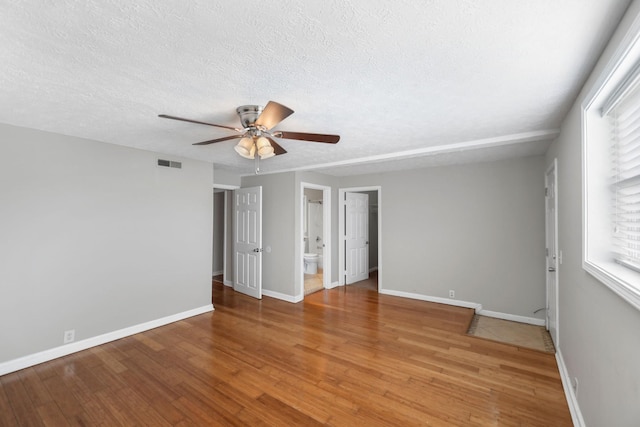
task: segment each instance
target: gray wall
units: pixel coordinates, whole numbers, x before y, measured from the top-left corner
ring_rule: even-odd
[[[382,189],[382,234],[379,238],[383,253],[382,279],[385,289],[446,298],[450,289],[456,290],[456,299],[479,303],[487,310],[529,317],[543,317],[543,313],[534,316],[534,311],[545,306],[544,253],[544,160],[542,156],[489,163],[340,178],[307,172],[249,176],[243,178],[242,187],[263,185],[263,247],[272,245],[272,252],[263,255],[263,288],[291,296],[301,294],[301,268],[295,261],[295,254],[302,249],[300,204],[301,197],[300,182],[331,186],[332,190],[332,282],[338,281],[337,247],[338,243],[338,188],[381,185]]]
[[[262,186],[263,204],[263,224],[262,232],[263,238],[263,248],[271,247],[271,252],[263,251],[263,289],[292,296],[296,295],[294,287],[295,256],[294,247],[295,234],[298,229],[294,227],[297,207],[294,203],[294,172],[268,175],[255,175],[242,177],[242,188]]]
[[[496,162],[432,168],[343,178],[340,182],[341,187],[381,185],[381,206],[382,234],[379,239],[382,252],[381,278],[383,289],[447,298],[450,288],[456,291],[456,299],[482,304],[485,310],[530,317],[543,317],[543,313],[534,316],[534,310],[545,306],[544,213],[544,160],[541,156]]]
[[[77,341],[211,304],[212,166],[207,163],[182,159],[182,169],[157,167],[157,154],[109,144],[0,124],[0,157],[4,160],[0,172],[0,325],[0,363],[63,345],[64,330],[75,329]]]
[[[226,186],[240,187],[241,183],[241,175],[231,171],[224,169],[216,168],[214,171],[214,175],[213,180],[214,184]]]
[[[579,387],[577,398],[586,426],[638,426],[640,421],[640,369],[638,359],[640,352],[640,312],[616,295],[603,284],[584,271],[582,267],[582,191],[581,114],[579,106],[606,64],[634,16],[640,11],[640,4],[635,1],[620,27],[564,122],[559,137],[548,151],[546,163],[550,165],[554,158],[558,158],[558,230],[559,248],[563,254],[563,263],[559,267],[559,321],[559,349],[571,378],[578,378]]]

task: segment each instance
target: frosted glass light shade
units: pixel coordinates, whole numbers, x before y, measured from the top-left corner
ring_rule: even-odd
[[[249,159],[253,159],[255,155],[255,146],[252,138],[242,138],[239,142],[234,148],[237,153],[243,157]]]
[[[257,149],[261,159],[266,159],[275,156],[274,149],[270,144],[268,139],[264,137],[258,137],[256,143]]]
[[[275,156],[275,154],[272,150],[272,152],[262,155],[260,155],[260,158],[263,159],[267,159]]]

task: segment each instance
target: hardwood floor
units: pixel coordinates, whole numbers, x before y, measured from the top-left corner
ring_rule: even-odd
[[[330,425],[405,426],[409,425],[462,426],[486,425],[571,426],[571,419],[553,355],[464,335],[473,313],[468,309],[386,296],[362,287],[335,288],[308,295],[303,303],[293,304],[265,297],[261,302],[237,293],[219,283],[213,283],[215,311],[0,377],[0,426],[10,426],[223,425]]]

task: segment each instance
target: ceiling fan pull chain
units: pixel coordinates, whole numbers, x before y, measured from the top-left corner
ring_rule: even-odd
[[[259,175],[260,168],[259,170],[259,166],[260,156],[256,153],[254,157],[255,171],[256,176],[258,173]]]

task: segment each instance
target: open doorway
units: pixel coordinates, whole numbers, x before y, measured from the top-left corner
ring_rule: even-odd
[[[302,265],[302,296],[330,287],[331,281],[331,187],[302,182],[301,187],[301,224],[303,241],[299,258]]]
[[[382,288],[380,279],[381,261],[381,246],[380,242],[381,224],[380,212],[381,200],[381,186],[349,188],[339,190],[340,213],[339,218],[339,257],[340,285],[365,287],[378,291]]]
[[[233,258],[232,254],[233,234],[233,215],[231,209],[233,209],[233,191],[237,187],[218,185],[214,185],[213,192],[213,236],[212,243],[213,247],[212,272],[212,277],[214,281],[218,281],[227,286],[233,286]]]

